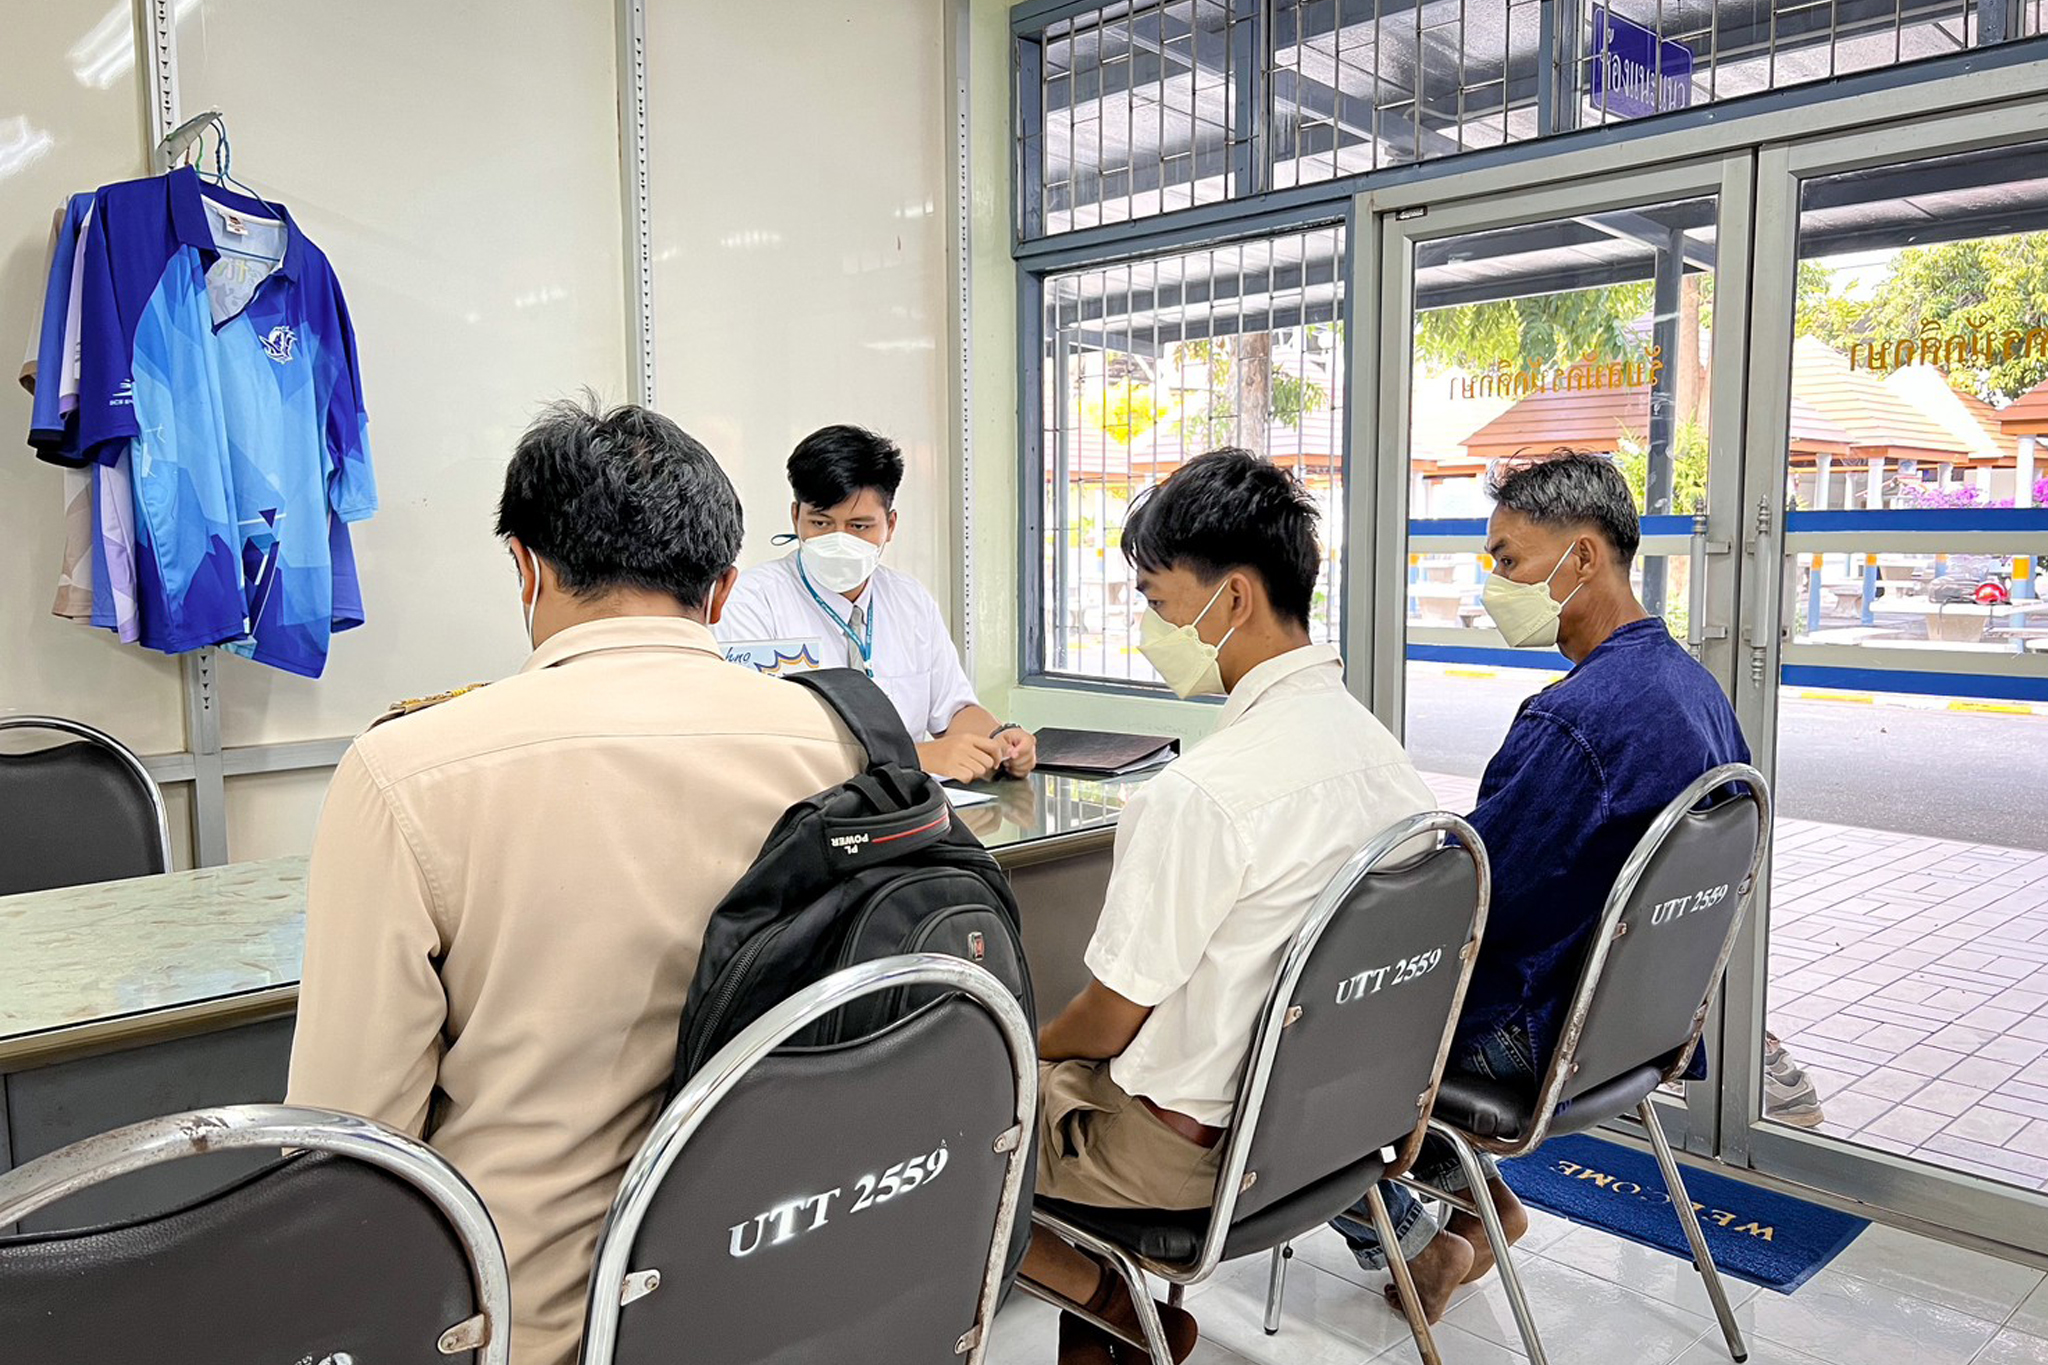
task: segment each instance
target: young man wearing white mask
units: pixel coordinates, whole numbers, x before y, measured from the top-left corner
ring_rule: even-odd
[[[1283,950],[1337,869],[1380,829],[1433,803],[1397,741],[1346,689],[1337,649],[1310,642],[1310,607],[1323,559],[1316,540],[1317,508],[1292,474],[1246,451],[1229,449],[1197,457],[1133,505],[1121,541],[1148,607],[1139,632],[1143,654],[1178,696],[1229,695],[1213,735],[1139,789],[1120,816],[1105,906],[1085,957],[1093,980],[1040,1034],[1039,1194],[1104,1207],[1187,1209],[1211,1202],[1242,1063]],[[1083,1253],[1042,1232],[1036,1234],[1023,1273],[1127,1329],[1136,1311],[1120,1281]],[[1138,1357],[1077,1315],[1061,1317],[1061,1365],[1102,1365]],[[1195,1323],[1182,1309],[1161,1309],[1178,1362],[1194,1348]]]
[[[1732,707],[1714,679],[1637,600],[1629,576],[1641,537],[1634,497],[1611,458],[1566,450],[1512,465],[1494,474],[1487,549],[1496,566],[1482,593],[1489,613],[1508,646],[1557,648],[1573,666],[1567,676],[1525,701],[1484,775],[1471,821],[1485,842],[1493,876],[1485,936],[1454,1041],[1452,1068],[1532,1088],[1550,1061],[1591,932],[1624,859],[1658,812],[1699,776],[1718,765],[1751,758]],[[1458,1212],[1438,1232],[1406,1188],[1381,1186],[1431,1321],[1442,1315],[1458,1285],[1482,1277],[1493,1265],[1477,1220]],[[1383,1268],[1385,1255],[1362,1205],[1335,1222],[1363,1268]],[[1466,1182],[1448,1148],[1426,1146],[1416,1174],[1440,1188],[1462,1191]],[[1527,1228],[1527,1214],[1497,1172],[1488,1183],[1512,1239]]]
[[[744,571],[726,607],[717,635],[725,643],[795,640],[816,641],[823,666],[863,668],[890,698],[914,739],[924,768],[943,778],[970,782],[1002,771],[1021,776],[1036,764],[1035,739],[1027,729],[1000,721],[978,703],[935,599],[917,580],[880,564],[898,523],[894,502],[905,469],[896,444],[865,428],[835,424],[813,433],[797,445],[786,466],[793,493],[791,554]]]

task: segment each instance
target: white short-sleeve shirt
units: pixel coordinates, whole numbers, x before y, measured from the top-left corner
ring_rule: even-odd
[[[1333,876],[1371,837],[1402,817],[1433,808],[1436,803],[1395,738],[1343,685],[1342,663],[1335,648],[1309,645],[1262,663],[1241,679],[1214,734],[1138,790],[1120,816],[1105,906],[1085,959],[1097,981],[1152,1012],[1126,1051],[1110,1061],[1110,1075],[1126,1092],[1213,1126],[1227,1126],[1258,1017],[1287,944]]]
[[[721,642],[804,639],[817,641],[824,667],[863,666],[844,626],[856,605],[872,621],[872,676],[893,703],[913,738],[921,742],[946,731],[961,708],[978,703],[937,602],[916,579],[883,566],[879,568],[854,603],[833,592],[814,595],[797,572],[795,553],[743,571],[714,631]]]

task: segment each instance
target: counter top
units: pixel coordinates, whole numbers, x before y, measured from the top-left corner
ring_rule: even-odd
[[[57,1054],[114,1045],[121,1039],[284,1013],[294,1002],[303,959],[307,859],[293,857],[0,898],[0,1065],[45,1061]],[[975,788],[996,800],[959,810],[960,817],[1005,864],[1022,865],[1103,846],[1111,839],[1117,814],[1149,773],[1104,781],[1036,773],[1027,779],[992,782]]]

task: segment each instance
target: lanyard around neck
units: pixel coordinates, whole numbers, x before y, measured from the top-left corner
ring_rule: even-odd
[[[800,579],[815,602],[834,622],[859,656],[863,668],[869,678],[873,679],[872,648],[874,617],[872,607],[864,613],[863,632],[858,636],[849,623],[833,609],[810,581],[799,556],[796,563]]]

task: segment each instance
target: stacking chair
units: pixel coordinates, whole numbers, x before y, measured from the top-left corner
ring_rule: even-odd
[[[1275,1250],[1368,1197],[1375,1226],[1390,1247],[1396,1239],[1376,1182],[1409,1167],[1421,1145],[1485,921],[1490,882],[1484,847],[1470,825],[1452,814],[1433,812],[1409,817],[1372,838],[1333,878],[1290,943],[1266,1000],[1239,1088],[1213,1205],[1192,1211],[1112,1210],[1040,1197],[1033,1214],[1036,1224],[1103,1259],[1127,1282],[1144,1337],[1135,1342],[1073,1301],[1026,1279],[1021,1288],[1142,1348],[1160,1365],[1172,1359],[1145,1277],[1147,1271],[1168,1281],[1174,1301],[1226,1260]],[[1435,1365],[1437,1353],[1405,1266],[1394,1256],[1394,1272],[1422,1357]],[[1273,1284],[1276,1299],[1283,1262],[1276,1254]]]
[[[1746,764],[1717,767],[1695,781],[1660,813],[1627,858],[1607,900],[1584,962],[1555,1054],[1535,1092],[1479,1076],[1450,1071],[1443,1078],[1431,1127],[1451,1142],[1470,1187],[1465,1196],[1450,1195],[1410,1179],[1405,1183],[1480,1218],[1531,1365],[1547,1365],[1475,1148],[1504,1157],[1526,1156],[1551,1136],[1584,1131],[1634,1110],[1646,1130],[1732,1357],[1745,1362],[1747,1350],[1654,1106],[1653,1093],[1688,1069],[1767,851],[1771,826],[1771,798],[1763,775]]]
[[[0,1239],[0,1358],[10,1362],[150,1362],[155,1365],[284,1365],[302,1361],[388,1365],[506,1365],[509,1346],[509,1279],[504,1251],[484,1206],[460,1175],[427,1147],[367,1119],[292,1106],[252,1105],[195,1111],[147,1121],[88,1138],[0,1176],[0,1227],[107,1179],[169,1161],[232,1150],[291,1149],[296,1153],[184,1209],[112,1226]]]
[[[117,740],[91,726],[50,716],[0,716],[0,731],[33,730],[69,736],[69,740],[26,753],[0,753],[0,896],[168,872],[172,858],[163,795],[139,757]]]
[[[924,1365],[983,1360],[1024,1196],[1037,1091],[1035,1040],[1017,999],[987,971],[949,955],[917,954],[863,963],[808,987],[762,1017],[715,1055],[664,1112],[627,1171],[600,1236],[590,1282],[582,1365],[699,1361],[709,1365],[838,1365],[869,1361]],[[784,1042],[852,1002],[882,991],[921,1000],[933,989],[944,992],[886,1028],[848,1043],[784,1048]]]

